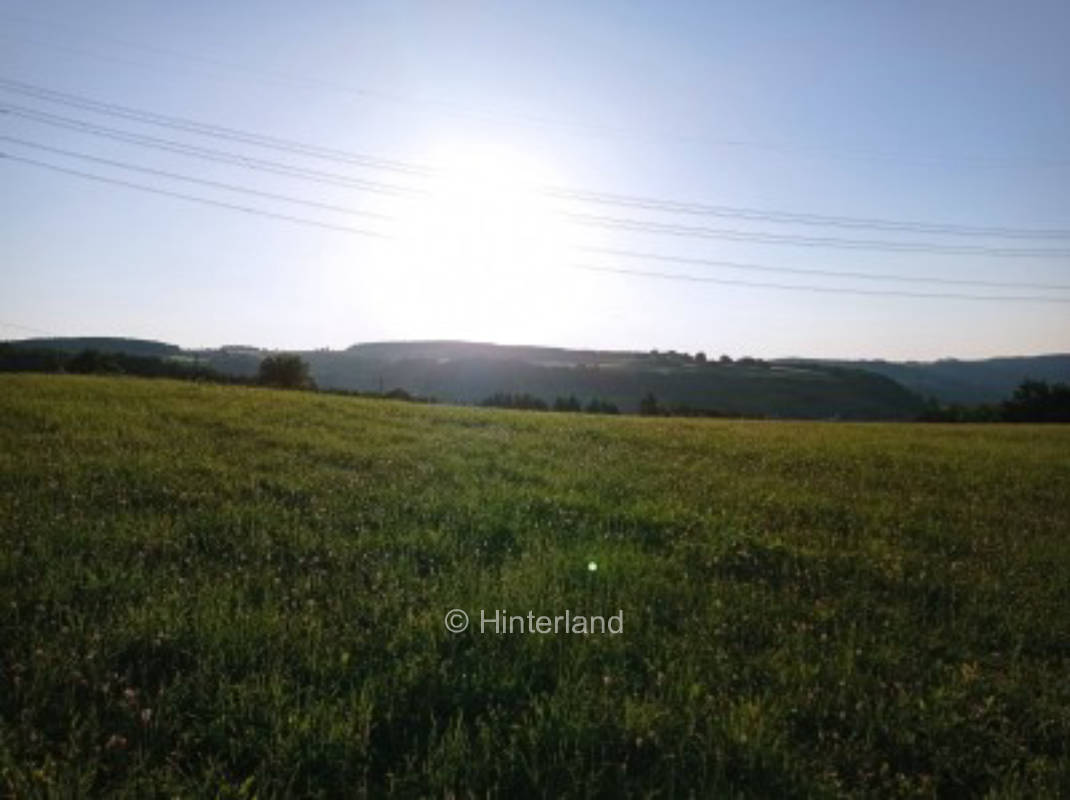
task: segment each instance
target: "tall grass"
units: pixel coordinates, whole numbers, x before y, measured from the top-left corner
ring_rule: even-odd
[[[0,377],[0,788],[14,796],[591,796],[1053,796],[1070,794],[1070,432],[1066,427],[799,423],[619,418],[444,407],[164,381],[12,375]],[[624,615],[621,635],[449,634],[442,616],[450,610]]]

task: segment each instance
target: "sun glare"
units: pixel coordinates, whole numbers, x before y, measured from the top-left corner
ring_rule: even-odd
[[[496,146],[448,147],[435,155],[436,172],[427,184],[428,190],[405,209],[399,232],[402,269],[419,283],[412,288],[426,301],[421,304],[424,329],[449,331],[452,336],[502,340],[546,339],[562,287],[562,272],[569,257],[569,229],[537,186],[556,182],[550,170],[531,159]]]

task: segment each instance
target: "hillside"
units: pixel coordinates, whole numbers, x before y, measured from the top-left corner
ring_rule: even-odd
[[[632,413],[650,390],[665,404],[682,404],[739,415],[798,418],[913,419],[920,412],[923,399],[971,405],[1003,401],[1025,379],[1070,383],[1070,355],[1046,355],[968,360],[906,361],[785,358],[770,360],[741,359],[727,363],[713,358],[701,365],[688,354],[546,348],[458,341],[404,341],[358,343],[345,350],[300,351],[320,387],[364,391],[401,388],[412,394],[458,403],[476,403],[499,391],[530,394],[551,402],[557,396],[577,395],[582,401],[600,397]],[[210,350],[185,351],[170,343],[118,338],[77,338],[69,339],[27,339],[12,343],[22,347],[55,348],[71,352],[86,349],[188,359],[233,375],[254,375],[266,351],[245,344]]]
[[[298,351],[309,362],[314,380],[323,388],[370,392],[399,388],[414,394],[453,403],[475,404],[498,392],[533,395],[551,403],[558,396],[576,395],[582,402],[598,399],[611,402],[625,412],[636,412],[643,397],[652,392],[664,406],[685,406],[739,416],[836,419],[912,419],[923,409],[922,399],[887,377],[851,367],[833,365],[768,362],[753,359],[699,363],[690,354],[579,350],[445,341],[372,343],[355,345],[343,351]],[[231,375],[253,376],[267,351],[245,346],[233,346],[209,350],[168,352],[166,357],[188,359]],[[95,341],[99,349],[125,351],[124,340],[94,340],[67,340],[67,348]],[[22,347],[42,346],[57,340],[29,340],[15,344]],[[140,352],[145,343],[133,343]]]
[[[1070,383],[1070,354],[1054,354],[1041,356],[996,358],[971,361],[945,359],[932,362],[891,362],[875,360],[851,361],[799,361],[806,364],[819,363],[864,370],[891,378],[910,390],[924,397],[934,397],[941,402],[966,404],[995,403],[1007,398],[1021,382],[1027,379]]]
[[[541,350],[525,353],[514,347],[501,352],[468,354],[466,347],[450,356],[421,356],[369,357],[360,347],[341,353],[306,353],[316,379],[322,386],[361,390],[400,387],[413,393],[461,403],[476,403],[496,392],[526,393],[551,401],[558,396],[575,395],[585,401],[595,397],[610,401],[625,411],[636,411],[643,396],[652,392],[665,404],[679,404],[741,415],[806,418],[890,419],[914,417],[922,405],[919,399],[889,379],[863,371],[821,366],[780,365],[763,363],[699,364],[676,357],[625,353],[607,354]]]
[[[1069,616],[1070,428],[1049,427],[685,420],[510,412],[136,378],[0,375],[0,782],[12,796],[674,796],[1065,796],[1070,790]],[[479,632],[479,615],[503,609],[511,615],[621,615],[617,634]],[[473,627],[454,635],[443,628],[449,610],[467,610]]]
[[[182,351],[177,345],[151,340],[146,340],[122,337],[47,337],[26,339],[6,343],[16,346],[37,349],[58,350],[68,352],[76,352],[89,349],[104,352],[117,352],[137,356],[165,357],[181,355]]]
[[[703,366],[684,354],[587,350],[450,341],[360,343],[341,351],[298,351],[311,365],[314,377],[322,387],[366,391],[397,388],[449,402],[476,403],[496,392],[529,393],[551,402],[557,395],[575,394],[584,400],[599,397],[633,412],[644,394],[654,392],[665,404],[683,404],[743,415],[797,418],[904,419],[916,417],[924,398],[969,405],[1000,402],[1026,378],[1070,383],[1070,355],[995,358],[972,361],[945,359],[933,362],[898,362],[875,360],[778,359],[770,361],[742,360],[724,364],[713,357]],[[229,374],[252,376],[267,351],[248,345],[189,351],[165,343],[116,338],[72,338],[68,339],[30,339],[11,343],[23,347],[52,347],[68,350],[94,349],[194,360]]]

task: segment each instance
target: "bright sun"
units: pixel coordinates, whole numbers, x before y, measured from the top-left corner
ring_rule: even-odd
[[[497,147],[445,147],[431,159],[437,170],[424,184],[428,191],[406,204],[398,229],[400,270],[412,280],[410,296],[422,310],[419,329],[444,333],[452,337],[506,340],[545,340],[562,303],[563,271],[569,259],[571,232],[539,185],[556,184],[553,173],[533,160]]]

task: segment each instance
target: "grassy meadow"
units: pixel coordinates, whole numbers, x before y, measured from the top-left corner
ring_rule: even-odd
[[[121,378],[0,375],[0,796],[258,797],[1021,797],[1070,796],[1070,428],[1062,426],[855,424],[631,418],[431,406],[303,393]],[[620,635],[448,633],[442,618],[452,608],[554,615],[624,613]]]

